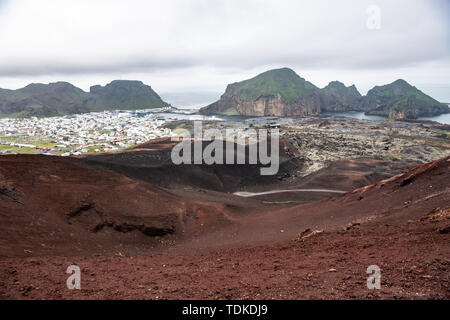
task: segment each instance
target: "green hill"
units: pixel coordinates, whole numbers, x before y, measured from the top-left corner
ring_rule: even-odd
[[[251,79],[235,83],[228,85],[220,100],[200,110],[201,114],[236,114],[261,116],[270,115],[281,116],[304,115],[316,113],[320,113],[320,89],[299,76],[292,70],[288,68],[281,68],[272,70],[262,73]]]
[[[229,85],[226,91],[226,94],[238,96],[247,100],[253,100],[263,95],[278,94],[287,101],[294,101],[301,96],[319,89],[317,87],[299,76],[292,70],[288,68],[280,68],[262,73],[251,79]]]
[[[297,75],[294,71],[288,68],[281,68],[262,73],[253,78],[228,85],[225,92],[218,101],[200,110],[201,114],[214,114],[260,116],[304,116],[316,114],[328,111],[340,112],[351,111],[364,111],[368,114],[385,116],[394,119],[414,119],[421,116],[433,116],[449,112],[449,107],[437,101],[403,80],[399,80],[387,85],[374,87],[366,96],[362,97],[354,85],[347,87],[339,81],[332,81],[325,88],[321,89]]]
[[[390,118],[397,118],[414,119],[421,116],[433,116],[449,112],[448,106],[439,102],[408,83],[404,79],[399,79],[392,83],[382,86],[377,86],[370,90],[364,98],[363,105],[367,114],[386,116]]]
[[[116,80],[105,86],[106,87],[96,86],[92,87],[90,92],[86,92],[78,88],[67,82],[58,82],[47,84],[34,83],[17,90],[0,89],[0,116],[17,117],[40,116],[51,116],[98,111],[118,109],[137,109],[156,108],[163,107],[168,105],[148,86],[139,81]]]
[[[134,109],[160,108],[168,106],[150,86],[146,85],[140,81],[116,80],[103,87],[98,85],[90,87],[90,97],[87,104],[91,110],[96,111],[120,109],[130,109],[131,106]]]

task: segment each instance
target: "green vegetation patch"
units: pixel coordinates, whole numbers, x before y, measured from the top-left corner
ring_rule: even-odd
[[[293,70],[286,68],[282,68],[265,72],[251,79],[229,85],[227,89],[227,94],[236,95],[246,100],[254,100],[263,95],[274,94],[279,94],[284,99],[288,101],[293,101],[300,97],[318,89],[318,88],[297,75]]]
[[[0,136],[0,140],[2,141],[15,142],[15,143],[28,144],[38,146],[54,148],[57,145],[55,141],[52,140],[42,136],[33,136],[35,137],[29,136]]]
[[[237,107],[231,107],[225,110],[225,111],[221,113],[222,115],[231,116],[240,115],[239,111],[235,108]]]
[[[401,160],[403,157],[403,155],[399,153],[392,153],[389,155],[393,158]]]
[[[37,154],[41,153],[41,150],[35,149],[37,148],[25,147],[21,148],[19,147],[1,144],[0,145],[0,150],[5,150],[9,153],[28,154]]]

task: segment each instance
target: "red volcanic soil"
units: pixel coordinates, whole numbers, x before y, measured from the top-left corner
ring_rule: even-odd
[[[231,225],[226,229],[220,229],[183,243],[183,247],[206,248],[222,246],[245,246],[257,244],[266,244],[295,238],[299,233],[306,229],[319,230],[338,230],[352,223],[405,223],[411,219],[416,219],[436,208],[448,209],[450,202],[450,189],[449,185],[450,177],[450,156],[438,161],[421,165],[399,175],[330,199],[307,203],[287,208],[280,208],[276,206],[244,216],[240,219],[240,223]]]
[[[128,250],[139,252],[147,250],[189,235],[193,236],[208,228],[210,223],[225,225],[229,222],[225,215],[243,207],[252,209],[252,201],[230,196],[224,198],[221,203],[193,200],[186,196],[180,197],[158,187],[106,170],[88,166],[78,159],[29,155],[25,156],[0,156],[0,257],[59,254],[70,255]],[[208,212],[210,216],[204,217],[204,212]]]
[[[449,299],[450,233],[450,157],[415,167],[404,173],[333,198],[289,207],[266,205],[254,199],[241,198],[225,193],[192,188],[167,190],[106,170],[88,165],[81,160],[36,156],[8,156],[0,158],[0,297],[7,299],[138,298],[143,299],[297,299],[301,298],[346,299],[396,298],[403,299]],[[82,289],[73,291],[66,288],[66,268],[73,263],[79,265],[82,271]],[[382,290],[368,290],[366,268],[374,264],[381,268]]]
[[[450,235],[442,232],[449,223],[448,217],[443,220],[414,221],[401,226],[381,225],[364,226],[355,230],[321,233],[302,240],[294,240],[275,245],[197,253],[142,255],[136,256],[44,257],[0,259],[0,298],[7,299],[449,299]],[[81,267],[81,290],[67,290],[66,285],[66,268],[73,263]],[[368,290],[366,285],[367,277],[366,270],[371,264],[381,267],[381,290]]]

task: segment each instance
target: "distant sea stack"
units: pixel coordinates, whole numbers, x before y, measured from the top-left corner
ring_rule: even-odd
[[[251,79],[228,85],[225,92],[218,101],[200,110],[201,114],[245,115],[250,116],[296,116],[316,114],[320,113],[321,98],[320,95],[320,89],[299,76],[292,70],[288,68],[284,68],[267,71]]]
[[[248,80],[228,85],[225,92],[218,101],[200,110],[201,114],[209,115],[213,114],[257,116],[305,116],[328,112],[363,111],[367,114],[384,116],[394,119],[415,119],[421,116],[433,116],[450,112],[449,107],[426,95],[403,80],[398,80],[391,84],[383,86],[378,86],[369,91],[367,96],[362,96],[354,85],[347,87],[339,81],[330,82],[325,88],[321,89],[297,75],[294,71],[288,68],[282,68],[268,71]]]
[[[67,82],[58,82],[47,84],[31,84],[23,88],[16,90],[12,90],[0,89],[0,116],[22,117],[35,116],[54,116],[99,111],[119,109],[137,109],[158,108],[168,106],[150,86],[144,84],[140,81],[116,80],[104,87],[100,86],[92,86],[90,92],[84,91]]]
[[[399,79],[392,83],[382,86],[377,86],[370,90],[364,98],[363,105],[366,110],[366,114],[385,116],[394,119],[415,119],[422,116],[434,116],[450,112],[449,107],[425,94],[412,85],[408,84],[405,80]]]
[[[325,88],[321,89],[322,103],[322,111],[340,112],[351,111],[363,111],[362,102],[362,96],[354,85],[347,87],[341,82],[337,81],[333,81],[328,84]]]

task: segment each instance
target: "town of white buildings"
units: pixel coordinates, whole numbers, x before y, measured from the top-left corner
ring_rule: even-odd
[[[62,116],[58,117],[14,119],[0,119],[0,153],[19,153],[23,150],[28,150],[32,153],[38,153],[67,156],[72,155],[80,155],[84,153],[116,151],[122,150],[158,137],[171,136],[171,130],[161,126],[167,121],[157,115],[154,108],[151,112],[147,110],[131,111],[110,111]]]

